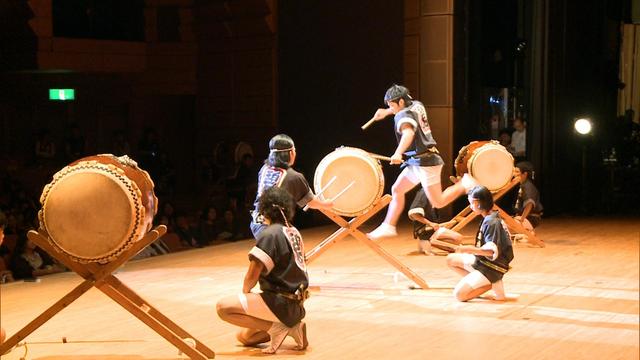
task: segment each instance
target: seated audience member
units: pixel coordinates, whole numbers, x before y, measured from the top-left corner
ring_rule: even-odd
[[[190,247],[202,247],[198,241],[196,236],[191,226],[187,217],[183,215],[178,215],[176,218],[176,227],[175,232],[180,238],[182,243]]]
[[[51,160],[55,158],[56,154],[56,148],[55,144],[52,139],[51,132],[48,130],[43,130],[40,135],[39,135],[35,145],[35,155],[37,160],[40,165]]]
[[[516,159],[516,161],[524,159],[526,156],[526,122],[522,119],[518,117],[514,119],[513,126],[515,130],[511,136],[511,141],[513,149],[513,154]]]
[[[216,240],[219,233],[219,220],[217,216],[216,208],[212,206],[207,206],[203,211],[199,220],[198,227],[198,238],[199,243],[203,246],[209,245],[215,240]]]
[[[240,239],[243,235],[241,231],[235,215],[232,210],[226,210],[224,214],[223,220],[220,227],[220,231],[218,235],[218,239],[222,240],[233,241]]]
[[[503,129],[499,131],[498,139],[499,143],[503,146],[512,154],[514,154],[514,151],[511,138],[511,132],[506,128]]]
[[[59,264],[44,251],[37,247],[38,246],[24,235],[19,235],[12,257],[11,264],[11,269],[15,279],[33,280],[41,276],[66,271],[65,267]]]

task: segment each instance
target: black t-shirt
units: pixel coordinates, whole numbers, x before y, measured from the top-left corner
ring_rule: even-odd
[[[493,248],[497,250],[497,256],[493,258],[477,255],[473,268],[481,272],[492,284],[503,278],[504,273],[496,269],[503,269],[508,272],[510,262],[514,258],[511,239],[497,212],[492,212],[483,219],[476,237],[476,246],[483,248]]]
[[[528,203],[534,203],[531,213],[534,214],[539,214],[543,212],[543,207],[540,201],[540,197],[539,193],[537,189],[531,180],[527,179],[524,183],[521,184],[519,189],[517,198],[516,203],[514,207],[517,214],[521,214]]]
[[[401,136],[400,128],[405,124],[409,124],[414,129],[415,133],[413,142],[413,146],[409,149],[411,153],[417,154],[419,156],[410,158],[406,162],[407,165],[424,166],[431,166],[440,165],[444,163],[439,154],[431,152],[428,149],[435,146],[436,142],[432,135],[425,107],[420,101],[413,100],[411,104],[396,114],[394,118],[395,132],[399,143]]]
[[[304,207],[307,203],[313,199],[313,194],[308,183],[303,175],[291,168],[285,169],[269,166],[265,164],[260,170],[258,176],[258,188],[254,204],[254,213],[257,212],[259,199],[263,191],[273,186],[277,186],[286,190],[292,197],[299,207]]]
[[[280,224],[272,224],[262,231],[258,236],[256,244],[249,253],[249,257],[256,259],[265,265],[265,269],[259,280],[260,288],[263,292],[261,295],[267,305],[282,323],[290,327],[296,325],[305,315],[305,310],[300,302],[278,295],[278,293],[295,294],[297,290],[304,291],[308,286],[308,278],[304,256],[304,245],[299,231],[293,227],[286,227]]]

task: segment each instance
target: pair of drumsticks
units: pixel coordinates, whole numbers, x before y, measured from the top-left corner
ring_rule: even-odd
[[[355,184],[355,180],[353,180],[344,188],[333,197],[333,198],[329,199],[330,202],[334,202],[336,200]],[[334,183],[337,178],[337,176],[333,176],[320,190],[315,196],[319,196],[323,194],[325,190],[326,190]],[[308,210],[309,206],[310,205],[306,205],[303,209],[304,211]]]

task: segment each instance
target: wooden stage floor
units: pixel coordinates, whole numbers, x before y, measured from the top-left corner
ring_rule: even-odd
[[[399,237],[381,242],[382,246],[425,279],[431,290],[409,290],[412,283],[367,247],[350,237],[337,243],[309,265],[313,296],[306,302],[310,348],[304,353],[293,351],[293,340],[287,339],[274,359],[638,359],[639,355],[639,263],[640,219],[556,217],[544,220],[537,234],[547,243],[547,248],[533,248],[521,243],[515,244],[515,259],[505,281],[506,292],[520,295],[514,302],[498,303],[483,299],[462,303],[455,301],[451,292],[459,277],[447,268],[444,257],[418,255],[408,226],[402,227]],[[166,315],[215,351],[217,359],[250,359],[260,355],[259,349],[241,347],[235,339],[236,328],[220,320],[215,313],[215,302],[223,296],[239,292],[247,263],[247,252],[254,242],[247,240],[127,263],[115,275]],[[92,289],[26,338],[29,359],[111,360],[132,359],[179,359],[178,350],[98,290]],[[11,336],[82,281],[80,277],[71,272],[44,277],[40,283],[11,283],[0,286],[1,324]],[[303,231],[307,250],[335,230],[334,225]],[[1,359],[18,359],[24,355],[26,347],[18,347]],[[469,235],[475,227],[473,223],[464,230]]]

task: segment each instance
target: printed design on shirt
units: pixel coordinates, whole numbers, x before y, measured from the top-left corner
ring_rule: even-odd
[[[425,135],[432,133],[429,125],[426,110],[422,105],[416,103],[410,107],[410,111],[417,115],[418,119],[418,124]]]
[[[296,264],[302,271],[306,271],[305,257],[304,246],[301,235],[297,229],[293,227],[283,227],[283,232],[289,243],[292,250],[294,254]]]
[[[266,167],[262,173],[259,183],[258,194],[258,198],[263,192],[263,191],[274,186],[280,187],[286,175],[286,170],[284,169],[272,167]]]
[[[505,221],[501,219],[501,223],[502,227],[509,238],[511,237],[511,234],[509,230],[508,226]]]

